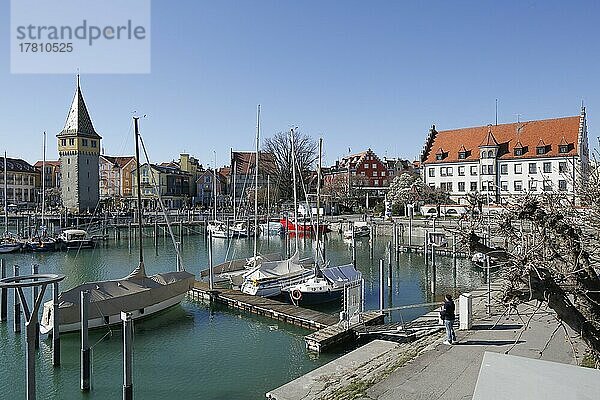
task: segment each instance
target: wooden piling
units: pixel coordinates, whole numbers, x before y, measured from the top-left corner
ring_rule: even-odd
[[[14,291],[14,306],[13,325],[13,329],[15,333],[21,333],[21,310],[20,301],[16,288]],[[19,265],[14,265],[13,273],[15,277],[19,276]]]
[[[7,321],[7,309],[8,293],[8,289],[2,288],[0,291],[0,322],[4,322]],[[0,259],[0,278],[6,278],[6,267],[3,259]]]
[[[35,349],[39,349],[40,339],[40,331],[39,318],[35,317],[35,325],[33,328],[33,332],[35,335],[34,341],[34,345]],[[38,296],[39,289],[38,286],[32,286],[32,308],[35,303]],[[32,274],[36,276],[39,272],[39,265],[33,263],[32,268]],[[35,278],[34,281],[38,281]]]
[[[123,400],[133,400],[132,368],[132,357],[133,335],[133,325],[132,314],[130,313],[121,312],[121,319],[123,322],[123,391]]]
[[[385,289],[384,291],[385,286],[384,275],[385,271],[384,270],[384,260],[380,258],[379,265],[379,309],[381,313],[384,308],[384,295]]]
[[[88,311],[90,300],[90,291],[86,290],[81,292],[80,303],[81,331],[81,368],[80,373],[81,391],[90,391],[90,350],[88,340]]]
[[[52,358],[54,367],[60,366],[60,343],[59,320],[59,282],[53,282],[53,310],[52,314],[53,322],[52,338],[53,344],[53,355]]]

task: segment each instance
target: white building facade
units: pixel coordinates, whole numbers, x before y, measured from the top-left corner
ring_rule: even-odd
[[[589,171],[589,157],[586,115],[585,108],[582,108],[580,116],[460,129],[447,131],[436,131],[435,126],[431,129],[421,156],[423,181],[432,188],[436,188],[449,192],[451,200],[461,204],[467,204],[467,194],[480,194],[486,197],[493,203],[500,204],[510,198],[528,193],[559,192],[564,194],[575,201],[576,194],[586,182]]]

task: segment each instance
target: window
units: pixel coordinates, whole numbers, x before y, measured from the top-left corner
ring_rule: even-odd
[[[373,163],[372,166],[373,169],[376,169],[377,168],[377,164]]]
[[[458,169],[458,175],[460,176],[464,176],[465,174],[465,167],[463,166],[459,166]]]
[[[514,181],[514,189],[517,193],[518,192],[522,191],[522,181],[518,180],[520,181]]]
[[[482,165],[481,168],[481,175],[485,175],[487,172],[487,167],[486,165]]]
[[[92,148],[96,148],[97,143],[96,140],[92,140],[91,142],[91,146]]]
[[[559,145],[559,153],[568,153],[569,151],[569,145],[567,144],[563,145]]]
[[[546,146],[539,146],[537,147],[536,148],[536,154],[538,155],[542,155],[546,153]]]
[[[373,176],[375,177],[379,175],[378,174],[377,171],[374,171],[372,175]]]
[[[61,146],[66,146],[66,139],[61,139]]]
[[[514,149],[514,155],[517,156],[522,156],[523,154],[523,148],[521,147],[519,147]]]
[[[529,190],[532,191],[536,191],[537,189],[537,181],[535,180],[530,180],[529,183]]]
[[[508,191],[508,182],[506,181],[501,181],[500,183],[501,191],[505,192]]]
[[[486,191],[488,190],[487,187],[487,181],[482,181],[481,184],[481,189],[482,191]]]
[[[477,182],[471,182],[470,185],[470,191],[477,191]]]
[[[550,173],[551,171],[551,162],[544,162],[543,165],[543,172],[546,173]]]
[[[382,177],[386,176],[386,172],[384,171],[382,171],[381,174]]]
[[[567,163],[565,162],[559,162],[559,173],[566,173],[567,171]]]
[[[453,167],[447,167],[447,176],[453,176]]]
[[[494,165],[488,165],[488,173],[489,175],[493,175],[495,173],[494,169]]]
[[[565,180],[559,180],[558,183],[559,191],[566,191],[567,189],[567,181]]]
[[[543,183],[543,187],[544,191],[551,191],[552,189],[552,182],[549,180],[544,180]]]
[[[471,166],[470,171],[470,175],[472,176],[476,176],[477,174],[477,166]]]
[[[441,167],[440,170],[440,176],[447,176],[447,171],[446,167]]]
[[[67,159],[67,164],[70,164],[70,158]]]
[[[459,159],[466,159],[466,152],[462,151],[458,153],[459,157]]]
[[[369,164],[365,164],[365,169],[368,169],[369,168]]]
[[[461,192],[465,192],[465,182],[459,182],[458,185],[458,191]]]
[[[88,144],[88,140],[86,139],[82,139],[82,146],[86,146],[87,148]]]
[[[481,151],[481,158],[484,159],[486,158],[486,153],[485,151]]]
[[[429,168],[428,169],[428,176],[430,177],[434,177],[435,175],[435,168],[431,167]]]
[[[365,171],[361,171],[360,175],[361,173],[361,176],[365,176]]]
[[[519,162],[518,164],[514,164],[514,173],[517,174],[521,174],[522,172],[522,166]]]
[[[494,158],[494,152],[493,150],[489,150],[488,153],[488,158]]]
[[[73,146],[75,144],[75,140],[76,139],[72,138],[70,139],[69,140],[69,145]]]
[[[436,154],[436,160],[442,160],[443,158],[443,154]]]
[[[536,163],[529,163],[529,173],[532,174],[536,174],[537,172],[537,168]]]
[[[374,181],[374,186],[378,186],[379,185],[379,181],[380,180],[376,179]]]
[[[506,164],[502,164],[500,167],[500,174],[503,175],[507,175],[508,173],[508,165]]]

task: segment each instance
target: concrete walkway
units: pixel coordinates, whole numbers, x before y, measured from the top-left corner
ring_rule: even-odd
[[[450,346],[442,344],[444,337],[438,333],[407,344],[392,344],[388,342],[375,341],[352,352],[347,355],[277,389],[270,392],[271,397],[278,400],[315,399],[376,399],[380,400],[415,399],[439,399],[446,400],[471,399],[473,394],[484,352],[489,351],[570,364],[578,364],[573,354],[574,348],[580,361],[584,347],[570,331],[568,340],[564,329],[558,325],[551,310],[537,308],[537,304],[526,304],[519,307],[519,313],[500,317],[505,308],[493,307],[491,317],[486,312],[487,293],[483,290],[473,291],[474,327],[468,331],[457,331],[458,344]]]

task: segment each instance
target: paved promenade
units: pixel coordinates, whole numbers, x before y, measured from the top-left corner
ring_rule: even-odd
[[[438,333],[414,342],[400,345],[381,341],[375,341],[272,392],[277,400],[316,399],[376,399],[380,400],[415,399],[431,399],[454,400],[471,399],[473,394],[484,352],[488,351],[571,364],[578,363],[573,355],[573,347],[581,360],[583,345],[575,339],[572,331],[568,340],[562,327],[556,329],[558,325],[551,310],[537,307],[537,303],[520,306],[518,314],[501,316],[505,309],[496,306],[492,308],[492,317],[486,314],[486,299],[485,290],[473,291],[474,326],[470,331],[457,331],[458,344],[450,346],[442,344],[443,335]]]

